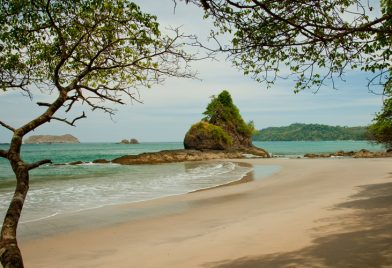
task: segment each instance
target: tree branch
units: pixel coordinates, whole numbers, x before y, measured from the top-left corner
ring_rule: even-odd
[[[76,121],[86,117],[85,113],[83,112],[84,113],[80,116],[75,118],[71,121],[69,121],[65,118],[51,117],[51,119],[52,119],[63,122],[71,126],[75,126],[74,124]]]
[[[29,171],[30,170],[31,170],[45,164],[52,164],[52,161],[48,159],[46,159],[44,160],[38,161],[30,164],[27,166]]]
[[[8,158],[8,151],[6,150],[0,150],[0,157],[7,158]]]
[[[39,106],[44,106],[48,107],[52,104],[48,103],[42,102],[37,102],[35,103]]]
[[[6,128],[13,132],[15,132],[15,129],[12,127],[8,125],[1,121],[0,120],[0,125],[1,125]]]
[[[67,101],[72,101],[68,104],[63,106],[66,107],[67,107],[65,111],[67,113],[71,110],[74,104],[74,103],[78,101],[78,95],[73,96],[69,97],[68,96]]]

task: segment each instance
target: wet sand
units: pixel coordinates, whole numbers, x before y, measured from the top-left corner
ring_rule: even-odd
[[[217,267],[222,268],[247,267],[385,267],[392,265],[392,159],[260,159],[243,161],[259,165],[280,165],[282,170],[266,179],[182,195],[126,205],[102,208],[48,221],[44,226],[40,223],[31,224],[29,228],[37,228],[37,234],[19,238],[26,267]]]

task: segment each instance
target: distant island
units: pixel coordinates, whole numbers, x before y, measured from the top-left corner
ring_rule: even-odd
[[[121,140],[122,141],[118,143],[122,144],[139,144],[139,141],[137,139],[133,138],[132,138],[129,140],[125,139]]]
[[[26,144],[39,144],[58,143],[72,143],[70,144],[80,143],[80,141],[75,137],[69,134],[64,134],[66,135],[55,136],[57,135],[34,135],[27,138],[24,142]]]
[[[253,141],[316,141],[339,140],[367,140],[367,128],[362,126],[356,127],[351,127],[333,126],[318,124],[308,124],[296,123],[288,126],[278,127],[269,127],[261,130],[253,136]]]

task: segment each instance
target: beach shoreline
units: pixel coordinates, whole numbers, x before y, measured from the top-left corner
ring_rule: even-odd
[[[20,245],[27,267],[213,267],[261,267],[267,263],[271,267],[285,267],[292,264],[296,267],[309,267],[310,262],[318,263],[323,267],[328,267],[328,260],[336,257],[337,251],[321,257],[309,249],[321,238],[356,231],[362,231],[360,225],[372,229],[365,221],[353,223],[354,219],[351,215],[358,212],[356,207],[339,207],[361,191],[360,185],[389,185],[392,181],[389,159],[262,159],[230,160],[257,165],[277,165],[283,167],[280,171],[260,181],[255,181],[170,197],[95,210],[95,214],[83,219],[83,215],[77,215],[71,220],[92,221],[110,215],[115,209],[122,218],[119,222],[114,219],[112,224],[101,225],[95,223],[94,227],[77,230],[55,229],[50,235],[27,239],[20,238]],[[390,215],[391,209],[390,199],[384,198],[382,211],[377,207],[372,210],[382,214],[384,220]],[[293,257],[289,254],[302,251],[309,251],[308,256]],[[388,264],[392,264],[392,257],[386,254],[381,260]],[[372,261],[378,259],[383,251],[378,249]],[[383,237],[392,241],[391,235],[387,232]],[[281,266],[271,265],[283,261]],[[372,263],[370,257],[367,263]]]

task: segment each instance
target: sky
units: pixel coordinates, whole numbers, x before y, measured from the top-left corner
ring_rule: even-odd
[[[189,127],[201,119],[211,96],[219,94],[224,89],[230,92],[245,121],[253,120],[257,129],[261,129],[272,126],[282,126],[294,123],[315,123],[332,125],[351,126],[368,125],[382,106],[382,97],[368,92],[367,81],[371,76],[365,73],[354,71],[347,72],[344,82],[337,83],[338,90],[323,86],[317,93],[311,90],[307,90],[294,94],[291,80],[279,80],[270,89],[264,84],[257,83],[249,77],[244,75],[222,56],[219,61],[204,60],[192,64],[193,70],[198,72],[198,79],[181,79],[175,78],[167,79],[164,84],[138,90],[143,104],[136,103],[114,106],[117,110],[116,115],[111,118],[106,114],[81,107],[76,108],[75,115],[83,109],[88,117],[78,122],[76,127],[53,121],[37,129],[28,135],[53,135],[72,134],[82,142],[117,142],[123,139],[135,138],[142,142],[182,141]],[[198,35],[200,39],[205,41],[212,23],[203,19],[203,10],[190,5],[179,2],[174,13],[173,0],[138,0],[137,2],[145,12],[157,15],[161,28],[169,26],[180,26],[184,32]],[[0,106],[0,120],[14,127],[19,127],[44,111],[34,103],[49,98],[38,91],[32,101],[18,92],[1,93]],[[9,130],[0,127],[0,143],[9,142],[12,134]]]

